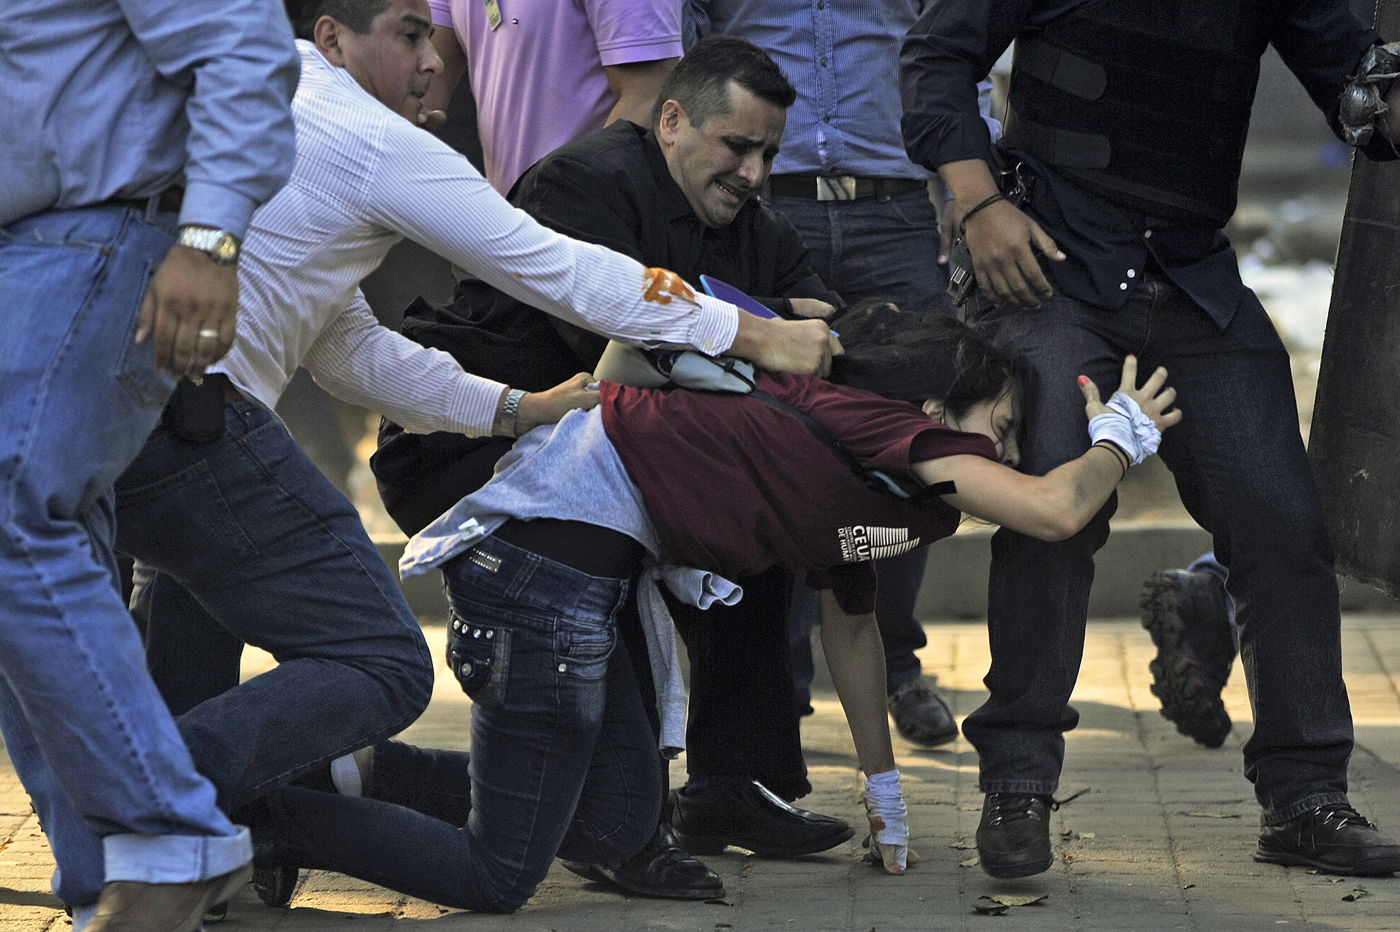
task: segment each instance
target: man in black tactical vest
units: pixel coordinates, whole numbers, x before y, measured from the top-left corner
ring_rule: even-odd
[[[1393,159],[1398,93],[1390,91],[1393,57],[1340,0],[934,0],[906,39],[901,62],[905,140],[914,161],[938,169],[965,213],[965,236],[979,289],[968,307],[1010,351],[1026,354],[1039,375],[1021,467],[1039,475],[1084,452],[1074,377],[1081,372],[1110,388],[1125,354],[1168,369],[1185,417],[1160,449],[1189,511],[1212,535],[1236,604],[1256,729],[1244,747],[1246,772],[1264,812],[1255,859],[1346,874],[1381,874],[1400,869],[1400,847],[1352,809],[1345,794],[1353,734],[1341,663],[1337,583],[1317,493],[1299,433],[1288,354],[1256,297],[1241,281],[1234,252],[1221,229],[1234,211],[1245,137],[1262,54],[1272,43],[1339,135],[1371,158]],[[992,696],[963,726],[980,755],[980,787],[987,795],[977,836],[981,865],[995,877],[1017,877],[1046,871],[1053,859],[1047,828],[1069,731],[1079,718],[1068,702],[1080,665],[1094,555],[1107,539],[1113,500],[1090,525],[1070,540],[1051,545],[1003,530],[994,537],[988,613],[993,662],[986,681]],[[1016,46],[1004,135],[995,152],[978,114],[975,86],[1014,39]],[[999,189],[993,166],[1025,187],[1018,207]]]

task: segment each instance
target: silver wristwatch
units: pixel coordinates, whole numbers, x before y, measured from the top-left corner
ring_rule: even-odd
[[[240,251],[240,241],[233,233],[222,230],[191,226],[181,226],[178,230],[176,244],[206,252],[215,263],[224,266],[236,265]]]
[[[502,430],[505,435],[513,438],[518,437],[517,428],[517,422],[518,408],[521,400],[528,392],[518,389],[511,389],[507,392],[500,416]]]

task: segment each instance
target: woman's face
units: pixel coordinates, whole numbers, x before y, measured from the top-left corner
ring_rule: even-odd
[[[923,410],[935,419],[959,431],[985,435],[994,442],[1000,462],[1012,468],[1016,467],[1020,460],[1018,442],[1021,414],[1016,392],[1007,391],[997,398],[980,402],[969,409],[961,418],[945,417],[942,402],[933,398],[924,403]]]

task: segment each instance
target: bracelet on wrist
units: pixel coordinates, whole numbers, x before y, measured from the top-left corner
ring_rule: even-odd
[[[509,389],[506,394],[504,403],[500,413],[500,424],[503,435],[514,438],[519,436],[517,430],[517,420],[519,403],[528,392],[518,389]]]
[[[1099,447],[1105,449],[1111,453],[1119,463],[1122,473],[1120,476],[1120,482],[1125,478],[1131,462],[1131,460],[1127,453],[1121,449],[1118,445],[1108,440],[1100,440],[1091,445],[1094,447]]]
[[[997,192],[981,201],[966,212],[961,219],[960,227],[965,233],[967,223],[974,215],[995,203],[1002,201],[1008,200],[1007,196],[1001,192]]]

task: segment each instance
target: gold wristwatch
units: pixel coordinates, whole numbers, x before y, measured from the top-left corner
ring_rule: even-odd
[[[240,240],[232,233],[222,230],[191,226],[181,226],[178,230],[176,244],[205,252],[217,265],[230,266],[236,264],[240,250]]]

